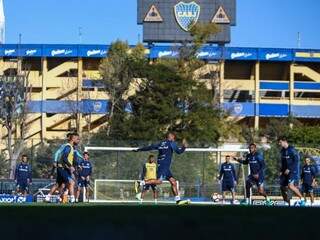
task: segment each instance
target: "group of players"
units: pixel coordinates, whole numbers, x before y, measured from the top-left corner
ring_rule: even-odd
[[[53,194],[58,194],[60,201],[65,203],[69,201],[72,203],[78,202],[81,192],[86,192],[86,199],[89,199],[89,191],[90,177],[92,173],[92,165],[89,159],[89,153],[85,151],[82,155],[77,148],[80,141],[80,136],[76,133],[68,133],[66,143],[62,144],[58,150],[54,153],[54,162],[51,174],[51,179],[56,172],[56,182],[45,199],[46,202],[51,202]],[[16,167],[15,174],[15,178],[17,190],[17,193],[27,195],[29,186],[32,182],[32,170],[30,164],[28,164],[26,155],[22,155],[21,162]]]
[[[88,200],[90,177],[92,173],[92,165],[89,160],[89,153],[85,152],[81,154],[78,149],[80,138],[77,133],[71,133],[67,135],[67,142],[60,146],[54,157],[54,166],[52,173],[56,172],[56,182],[46,197],[45,201],[50,202],[53,194],[57,192],[60,196],[60,201],[65,202],[70,201],[71,203],[79,201],[80,192],[86,190],[86,197]],[[173,133],[168,133],[166,139],[156,144],[134,150],[136,152],[158,150],[158,156],[157,161],[153,155],[149,156],[148,161],[143,167],[141,181],[135,182],[135,189],[138,197],[142,202],[145,192],[152,188],[155,201],[157,198],[157,191],[156,186],[162,184],[164,180],[169,181],[177,204],[189,204],[190,200],[182,200],[179,191],[176,180],[171,172],[171,166],[173,153],[181,154],[185,152],[187,144],[184,139],[180,148],[176,142],[176,135]],[[293,146],[289,145],[288,140],[284,137],[278,139],[280,148],[281,160],[280,176],[279,180],[281,193],[284,201],[288,204],[290,204],[289,190],[296,195],[299,199],[296,204],[303,207],[306,203],[305,196],[310,196],[312,205],[314,201],[313,189],[316,183],[316,170],[309,158],[305,158],[305,164],[302,169],[302,173],[299,177],[300,168],[299,166],[300,158],[299,153]],[[225,201],[225,192],[231,192],[232,196],[232,203],[235,203],[235,191],[237,182],[237,178],[234,166],[231,162],[231,158],[241,164],[249,165],[250,173],[246,180],[245,189],[245,198],[242,204],[251,204],[251,188],[256,185],[259,194],[265,198],[265,205],[272,205],[273,203],[267,195],[264,188],[264,176],[266,167],[263,155],[257,150],[257,146],[253,143],[249,145],[249,152],[244,159],[230,156],[226,156],[226,161],[221,165],[220,172],[218,179],[221,184],[222,197]],[[21,162],[16,166],[15,178],[17,186],[17,191],[23,194],[27,194],[28,187],[32,180],[32,172],[30,164],[27,163],[27,156],[23,154]],[[297,185],[301,179],[303,196]]]
[[[311,203],[312,205],[314,202],[314,198],[313,189],[316,183],[316,168],[311,164],[311,160],[308,158],[305,159],[305,165],[303,166],[301,175],[299,177],[300,169],[299,165],[300,161],[300,156],[297,150],[292,146],[288,144],[288,140],[284,137],[278,139],[279,146],[281,147],[280,155],[281,153],[281,167],[279,176],[280,188],[283,199],[286,203],[290,205],[289,190],[296,195],[299,199],[295,204],[299,206],[305,206],[306,202],[306,197],[310,195]],[[246,199],[241,203],[246,204],[251,204],[251,190],[252,186],[256,186],[259,194],[265,198],[265,205],[272,205],[273,203],[267,195],[264,189],[264,174],[266,165],[262,154],[257,151],[257,146],[254,144],[250,144],[249,149],[249,154],[244,159],[233,157],[233,160],[237,161],[241,164],[249,165],[250,173],[246,180],[245,189]],[[235,200],[235,189],[237,181],[234,165],[230,163],[231,156],[226,156],[226,161],[221,166],[220,173],[218,178],[221,183],[223,201],[225,198],[225,192],[231,192],[232,196],[232,204]],[[298,187],[299,179],[302,184],[302,195]]]
[[[80,142],[80,136],[76,133],[69,133],[67,136],[67,142],[61,145],[54,155],[54,162],[52,171],[51,176],[53,176],[56,171],[56,182],[45,199],[46,202],[52,202],[52,195],[57,192],[60,197],[59,200],[64,203],[69,202],[73,203],[75,202],[79,202],[80,193],[85,192],[86,199],[89,200],[89,191],[90,177],[92,173],[92,165],[89,159],[89,153],[84,151],[83,155],[79,152],[78,146]]]
[[[306,197],[309,196],[313,205],[314,201],[314,197],[313,190],[316,183],[316,170],[309,158],[305,158],[305,164],[302,169],[302,173],[299,177],[300,169],[300,156],[298,152],[293,146],[289,145],[288,140],[284,137],[278,138],[278,143],[281,148],[280,152],[281,156],[281,167],[279,173],[280,188],[283,199],[286,204],[290,205],[290,190],[299,200],[294,204],[300,206],[305,206],[306,202]],[[176,137],[175,133],[169,133],[164,141],[145,147],[139,148],[134,152],[145,151],[158,150],[158,158],[156,163],[154,156],[150,155],[147,162],[143,168],[142,180],[135,183],[135,187],[137,194],[137,198],[142,201],[144,196],[145,192],[152,188],[155,200],[157,197],[156,186],[161,184],[165,180],[170,182],[177,204],[186,204],[190,202],[189,200],[181,201],[176,179],[173,176],[170,170],[173,153],[182,154],[186,149],[187,145],[184,139],[182,147],[178,147],[175,141]],[[266,165],[262,154],[257,149],[257,145],[253,143],[249,145],[249,153],[243,158],[232,157],[233,159],[241,164],[249,165],[250,173],[246,180],[245,189],[245,198],[241,204],[252,204],[251,199],[252,187],[256,186],[259,194],[265,198],[265,205],[273,205],[264,188],[264,180]],[[226,156],[226,161],[221,165],[220,172],[218,179],[221,184],[222,196],[225,201],[225,192],[231,192],[232,196],[231,204],[235,202],[235,192],[237,181],[234,165],[230,162],[232,156]],[[298,185],[300,180],[302,184],[302,194],[300,191]]]

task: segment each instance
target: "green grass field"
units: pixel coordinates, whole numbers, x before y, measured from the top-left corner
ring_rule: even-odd
[[[43,236],[45,240],[60,238],[55,234],[50,234],[49,231],[56,231],[65,239],[141,239],[181,239],[184,235],[186,239],[217,239],[216,237],[223,239],[282,239],[315,238],[320,214],[320,208],[261,207],[247,206],[206,206],[190,205],[184,206],[143,204],[85,204],[67,205],[45,204],[25,204],[21,205],[0,205],[1,227],[1,239],[5,236],[15,239],[24,239],[28,236]]]

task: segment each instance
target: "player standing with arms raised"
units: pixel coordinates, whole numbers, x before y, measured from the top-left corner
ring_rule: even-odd
[[[280,155],[281,153],[281,158],[280,181],[280,188],[284,201],[290,205],[290,200],[288,194],[288,190],[291,190],[300,200],[296,203],[301,206],[305,206],[305,201],[302,195],[299,190],[295,185],[299,180],[299,167],[300,157],[298,151],[294,147],[289,145],[288,140],[284,137],[278,138],[278,143],[281,148]]]
[[[139,184],[143,186],[147,184],[153,184],[158,185],[162,184],[162,180],[167,180],[170,182],[175,199],[176,203],[180,205],[187,204],[191,201],[182,201],[179,192],[176,179],[173,176],[170,169],[171,166],[173,153],[182,154],[185,150],[187,146],[186,139],[183,140],[182,147],[178,147],[176,140],[176,135],[173,133],[168,133],[166,139],[157,144],[154,144],[146,147],[138,148],[135,152],[143,151],[147,151],[158,150],[158,157],[157,164],[158,162],[157,176],[158,180],[153,180],[143,181]]]

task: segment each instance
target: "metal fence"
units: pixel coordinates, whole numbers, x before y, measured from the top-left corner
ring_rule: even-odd
[[[208,197],[215,192],[220,192],[220,187],[217,181],[220,166],[224,159],[225,155],[230,154],[239,156],[244,154],[235,152],[233,153],[212,153],[206,152],[196,153],[188,152],[181,155],[175,155],[172,166],[172,171],[174,175],[179,181],[181,187],[187,196],[204,197]],[[139,153],[116,151],[91,151],[90,156],[93,167],[93,174],[92,179],[117,179],[126,180],[139,179],[142,170],[142,166],[145,162],[150,152],[144,153]],[[65,140],[59,139],[49,140],[41,143],[36,139],[28,144],[22,153],[27,154],[29,158],[29,162],[32,166],[33,172],[33,178],[38,180],[34,180],[30,190],[33,194],[40,188],[51,182],[50,177],[52,166],[54,153]],[[260,149],[265,156],[267,168],[266,173],[266,189],[269,195],[280,196],[278,172],[280,164],[277,147],[272,146],[272,149]],[[97,139],[91,139],[91,141],[84,141],[78,149],[82,152],[85,146],[101,146],[134,147],[147,145],[151,142],[137,141],[109,141]],[[15,183],[11,180],[7,180],[9,167],[5,154],[2,154],[0,161],[0,176],[3,180],[0,181],[0,193],[9,193],[15,190]],[[243,188],[244,180],[248,173],[247,167],[243,167],[235,163],[238,180],[239,185],[237,189],[239,194],[243,196]],[[189,143],[191,147],[209,147],[210,145],[202,145]],[[315,194],[319,196],[320,189],[316,188]],[[314,165],[320,162],[315,160]],[[219,147],[216,145],[211,145],[211,147]],[[154,151],[152,154],[158,154]],[[247,146],[243,143],[243,147]],[[306,154],[304,153],[302,160]]]

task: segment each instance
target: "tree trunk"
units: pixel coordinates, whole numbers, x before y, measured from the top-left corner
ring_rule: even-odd
[[[7,126],[8,135],[7,136],[8,140],[7,138],[8,144],[8,150],[10,161],[10,170],[9,177],[10,179],[14,179],[15,170],[16,164],[16,159],[14,159],[14,156],[12,146],[12,130],[10,126]]]
[[[115,102],[116,101],[112,100],[112,105],[110,110],[109,119],[107,130],[107,135],[109,138],[111,131],[111,124],[114,113],[115,106]]]

